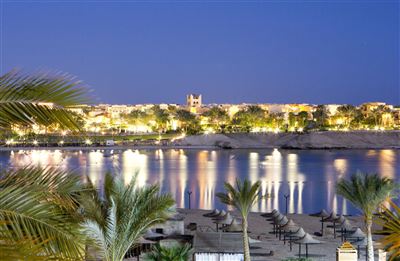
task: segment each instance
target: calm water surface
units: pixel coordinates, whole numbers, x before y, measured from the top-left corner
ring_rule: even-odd
[[[223,182],[234,182],[236,178],[247,178],[253,181],[260,180],[262,184],[262,192],[265,196],[252,210],[257,211],[268,211],[275,208],[285,209],[285,195],[289,195],[288,206],[290,212],[303,213],[309,213],[318,211],[322,208],[339,213],[350,214],[358,213],[351,205],[340,197],[335,195],[335,184],[338,179],[359,171],[374,173],[399,180],[400,176],[400,150],[242,150],[213,150],[155,149],[151,150],[78,150],[74,151],[62,150],[26,150],[4,151],[0,152],[0,166],[18,168],[29,164],[43,166],[57,166],[67,170],[73,170],[82,174],[82,180],[88,175],[96,184],[101,183],[104,178],[104,173],[108,171],[121,175],[125,182],[129,182],[137,172],[139,185],[159,182],[162,191],[169,192],[175,197],[178,207],[188,207],[188,191],[192,191],[191,198],[191,204],[192,208],[210,209],[215,207],[222,208],[223,206],[215,197],[215,193],[223,191]]]

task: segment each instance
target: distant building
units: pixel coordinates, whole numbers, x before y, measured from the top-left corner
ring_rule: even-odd
[[[202,105],[202,95],[200,94],[191,94],[187,95],[187,106],[189,107],[200,108]]]

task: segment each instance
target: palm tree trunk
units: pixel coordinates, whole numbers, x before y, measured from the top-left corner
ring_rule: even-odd
[[[247,218],[243,218],[242,224],[243,234],[243,243],[244,257],[244,261],[249,261],[251,260],[250,257],[249,243],[247,231],[248,227]]]
[[[370,261],[374,261],[374,252],[372,238],[372,218],[368,217],[366,222],[367,232],[367,260]]]

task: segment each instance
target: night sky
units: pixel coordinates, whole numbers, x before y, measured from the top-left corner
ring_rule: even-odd
[[[292,1],[214,2],[172,2],[154,1],[150,3],[127,1],[109,2],[93,1],[3,1],[2,5],[2,48],[1,69],[3,73],[15,67],[30,72],[38,69],[67,72],[76,76],[88,85],[99,102],[114,103],[184,103],[186,93],[201,93],[205,103],[239,103],[243,102],[266,103],[348,103],[357,104],[369,101],[382,101],[393,104],[400,104],[399,55],[400,1],[312,1],[300,3]]]

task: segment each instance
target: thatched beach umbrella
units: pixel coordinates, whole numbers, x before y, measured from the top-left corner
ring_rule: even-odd
[[[274,209],[269,213],[264,213],[260,215],[263,217],[267,217],[265,218],[270,217],[277,212],[280,212],[276,209]]]
[[[220,210],[216,209],[215,209],[211,212],[207,213],[202,216],[206,217],[214,217],[220,214]]]
[[[231,224],[231,223],[233,219],[232,215],[228,212],[222,219],[217,219],[215,222],[218,224],[227,225]]]
[[[323,236],[324,230],[324,225],[325,219],[329,217],[329,216],[328,212],[324,209],[323,208],[320,212],[312,214],[309,216],[319,217],[321,218],[320,223],[321,221],[321,236]]]
[[[274,213],[270,216],[270,218],[266,219],[269,221],[273,221],[277,218],[282,215],[279,211],[278,211]]]
[[[289,222],[288,218],[285,216],[284,215],[282,219],[277,221],[276,224],[279,234],[279,240],[281,240],[281,234],[282,230],[281,227],[285,225]]]
[[[284,225],[280,227],[281,231],[285,232],[283,233],[284,237],[283,239],[285,245],[286,243],[286,237],[288,234],[296,232],[299,228],[299,227],[292,219],[288,219],[290,220]]]
[[[224,218],[225,214],[226,216],[226,211],[225,210],[221,210],[219,214],[213,217],[214,221],[215,220],[219,219]]]
[[[345,237],[348,239],[350,238],[350,239],[361,240],[365,238],[366,238],[366,234],[359,228],[357,228],[353,233]]]
[[[232,218],[229,212],[226,213],[225,211],[221,211],[221,213],[223,212],[226,214],[222,215],[220,213],[220,215],[214,218],[213,217],[214,222],[216,225],[216,230],[218,233],[218,226],[220,223],[221,222],[227,219],[229,219],[229,223],[228,224],[231,222],[231,218]]]
[[[308,245],[316,244],[320,244],[322,242],[318,240],[313,238],[310,234],[306,233],[304,237],[295,241],[294,242],[294,243],[299,244],[299,257],[301,257],[301,246],[303,243],[306,247],[306,258],[308,258]]]
[[[292,250],[292,239],[298,239],[303,238],[306,234],[306,233],[302,227],[300,227],[296,232],[292,233],[288,233],[290,249],[291,252]]]
[[[299,226],[291,219],[289,219],[289,220],[286,224],[281,227],[282,230],[286,232],[294,232],[298,230],[299,228]]]
[[[228,232],[241,232],[243,231],[241,223],[235,218],[234,217],[230,225],[224,228],[223,227],[223,231]]]
[[[329,213],[324,209],[320,210],[322,211],[309,215],[311,216],[325,218],[329,217]]]
[[[326,222],[330,222],[333,223],[334,237],[335,239],[336,237],[336,225],[339,218],[335,213],[336,212],[332,212],[330,215],[330,216],[323,220]]]
[[[354,228],[350,223],[348,220],[345,220],[339,225],[340,229],[341,237],[342,241],[344,241],[346,234],[350,233],[351,232],[355,232],[351,230],[354,230]]]

